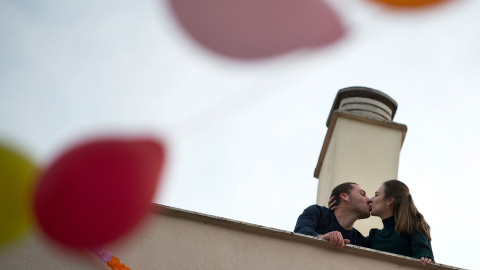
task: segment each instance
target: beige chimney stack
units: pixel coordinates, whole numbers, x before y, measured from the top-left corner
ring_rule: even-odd
[[[372,197],[379,186],[386,180],[397,179],[398,175],[399,155],[407,130],[407,126],[392,121],[395,115],[397,104],[391,97],[377,90],[364,87],[348,87],[338,91],[327,121],[328,129],[314,175],[318,179],[317,204],[322,205],[327,205],[331,190],[337,185],[344,182],[356,182],[364,188],[368,196]],[[357,221],[354,227],[366,236],[371,228],[383,228],[382,221],[377,217],[371,217],[367,219]]]

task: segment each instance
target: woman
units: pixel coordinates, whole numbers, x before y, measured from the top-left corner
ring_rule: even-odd
[[[369,243],[369,247],[379,250],[420,259],[423,265],[430,263],[434,260],[431,244],[430,227],[425,220],[423,216],[416,208],[408,188],[404,183],[398,180],[390,180],[383,183],[383,185],[375,192],[375,196],[371,198],[371,215],[381,217],[384,226],[383,229],[371,229],[368,237]]]

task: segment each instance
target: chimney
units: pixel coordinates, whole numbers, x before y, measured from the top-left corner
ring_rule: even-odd
[[[399,155],[407,130],[407,126],[392,121],[396,112],[397,104],[391,97],[380,91],[365,87],[348,87],[338,91],[329,115],[327,122],[328,129],[315,171],[314,176],[319,179],[317,194],[317,205],[327,205],[331,191],[335,186],[344,182],[356,182],[365,189],[370,198],[385,180],[397,179],[398,175]],[[383,228],[382,222],[377,216],[355,222],[354,227],[366,236],[371,228]]]

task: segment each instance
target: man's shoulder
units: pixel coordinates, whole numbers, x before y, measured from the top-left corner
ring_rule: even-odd
[[[307,211],[312,211],[322,213],[330,213],[331,211],[330,209],[324,206],[316,205],[318,204],[314,204],[309,206],[304,210]]]
[[[319,204],[314,204],[309,206],[308,205],[307,209],[313,209],[326,210],[324,209],[329,210],[327,207],[318,205]]]

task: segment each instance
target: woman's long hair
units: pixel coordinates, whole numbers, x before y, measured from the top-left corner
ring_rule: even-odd
[[[430,241],[431,240],[430,231],[430,227],[422,215],[417,209],[407,186],[402,182],[398,180],[390,180],[383,183],[385,192],[384,199],[387,200],[394,197],[395,213],[395,217],[396,225],[395,230],[400,233],[412,234],[416,231],[427,234]]]

